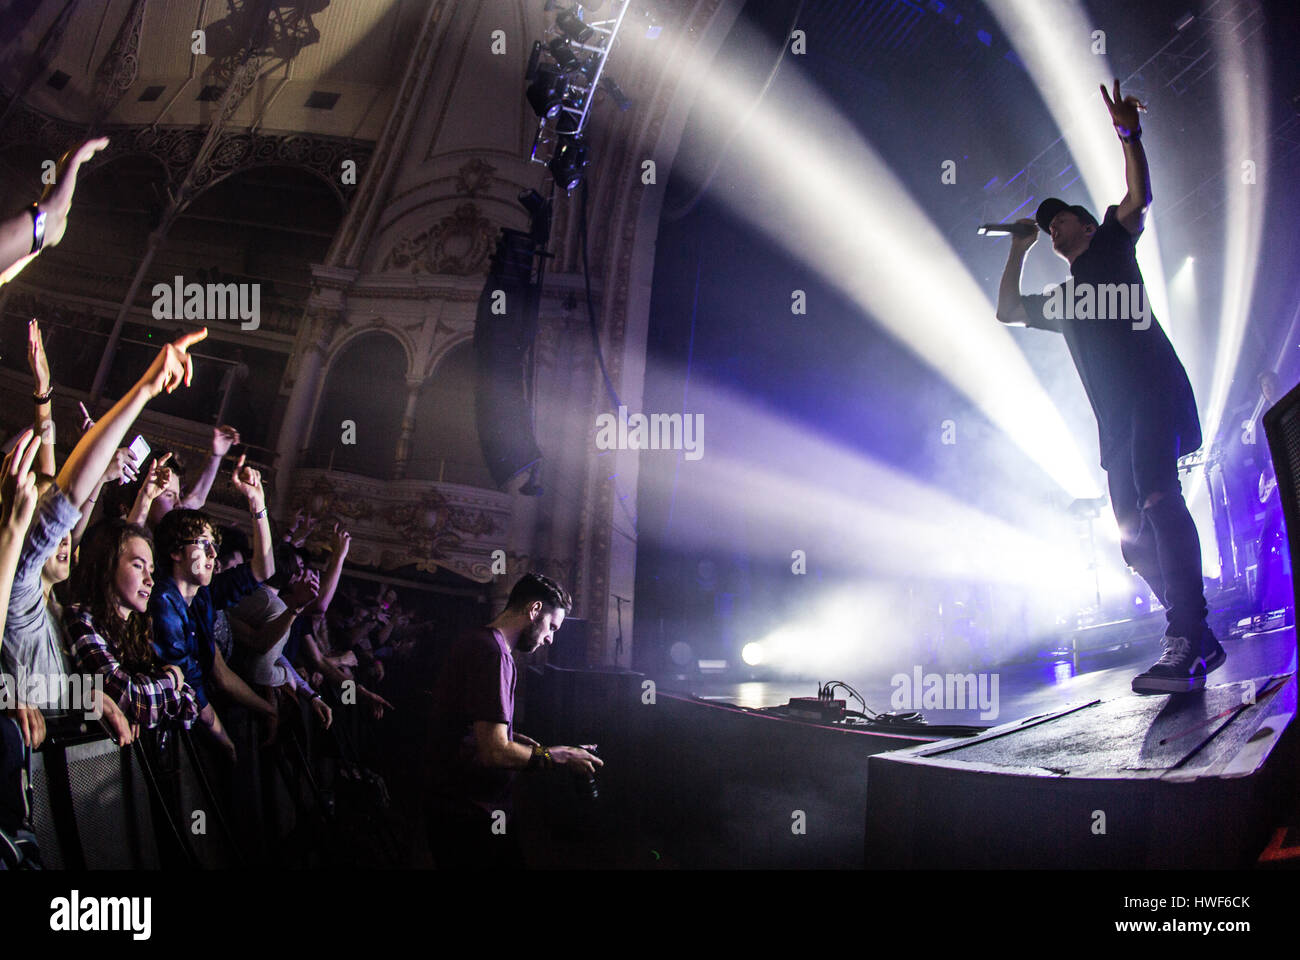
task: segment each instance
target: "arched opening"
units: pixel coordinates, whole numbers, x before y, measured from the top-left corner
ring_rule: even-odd
[[[312,467],[334,469],[370,477],[386,479],[392,476],[400,425],[406,398],[405,376],[407,365],[405,352],[399,342],[389,334],[378,331],[362,335],[347,345],[332,361],[328,371],[312,441],[305,462]]]
[[[488,487],[494,486],[481,452],[474,414],[475,360],[472,344],[467,342],[451,349],[440,361],[420,394],[415,415],[415,428],[407,473],[408,477]]]

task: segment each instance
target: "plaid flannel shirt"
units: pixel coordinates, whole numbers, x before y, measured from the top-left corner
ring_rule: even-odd
[[[132,671],[123,665],[108,639],[101,635],[91,615],[75,604],[65,609],[65,624],[68,634],[71,655],[78,670],[103,674],[105,691],[123,711],[129,721],[150,728],[157,726],[165,719],[176,719],[188,728],[198,716],[199,709],[193,689],[186,685],[178,689],[172,676],[160,664],[151,672]]]

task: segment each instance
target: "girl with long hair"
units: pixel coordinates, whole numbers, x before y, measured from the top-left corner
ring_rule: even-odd
[[[90,529],[83,540],[70,581],[71,602],[64,614],[71,655],[78,669],[104,674],[104,688],[133,724],[152,728],[166,719],[176,719],[188,728],[200,712],[192,688],[186,684],[180,667],[162,663],[153,650],[151,621],[146,611],[153,586],[153,542],[147,529],[123,520],[108,520]]]

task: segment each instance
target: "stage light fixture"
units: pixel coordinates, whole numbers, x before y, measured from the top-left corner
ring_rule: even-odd
[[[585,44],[590,38],[594,32],[593,28],[583,22],[575,7],[558,13],[555,24],[570,38],[577,43]]]
[[[578,58],[569,45],[568,41],[564,38],[556,37],[547,45],[547,49],[564,71],[571,71],[580,67]]]
[[[765,652],[761,643],[755,642],[751,642],[744,645],[741,654],[743,661],[750,666],[757,666],[762,665],[765,661]]]
[[[538,117],[553,117],[560,111],[568,85],[563,76],[550,65],[539,68],[536,76],[527,89],[526,98]]]
[[[548,166],[557,186],[569,193],[582,182],[588,160],[586,142],[579,136],[563,136],[560,141]]]
[[[557,135],[563,137],[577,135],[584,98],[570,95],[564,103],[565,110],[556,122],[555,129]]]

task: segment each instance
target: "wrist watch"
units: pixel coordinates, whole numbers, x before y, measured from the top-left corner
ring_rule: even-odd
[[[29,209],[33,220],[33,237],[30,254],[37,254],[42,248],[44,243],[47,214],[39,209],[39,203],[33,203]]]
[[[259,520],[267,516],[267,508],[264,506],[259,509],[258,511],[252,512],[252,516],[255,520]]]
[[[1134,143],[1140,141],[1142,132],[1140,126],[1130,132],[1129,135],[1125,136],[1121,135],[1120,138],[1123,142],[1130,143]]]

